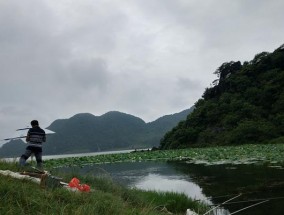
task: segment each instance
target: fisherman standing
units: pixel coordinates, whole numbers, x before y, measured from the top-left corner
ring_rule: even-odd
[[[39,124],[37,120],[32,120],[31,123],[32,128],[29,129],[27,135],[26,140],[28,145],[24,154],[20,157],[20,161],[19,162],[21,166],[25,166],[26,162],[27,159],[33,154],[34,154],[36,159],[37,165],[38,168],[42,168],[42,143],[45,142],[46,142],[46,135],[44,130],[39,127]]]

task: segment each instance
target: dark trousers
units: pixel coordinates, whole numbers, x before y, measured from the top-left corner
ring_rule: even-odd
[[[25,153],[20,157],[20,161],[19,161],[21,166],[25,166],[26,162],[27,159],[33,154],[34,154],[36,159],[37,165],[37,167],[41,168],[42,166],[42,148],[40,147],[28,146],[26,149]]]

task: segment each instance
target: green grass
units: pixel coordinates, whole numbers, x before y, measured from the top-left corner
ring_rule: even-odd
[[[179,213],[184,214],[187,208],[188,209],[189,208],[199,213],[203,213],[208,210],[208,208],[205,204],[197,203],[199,202],[188,198],[185,194],[179,194],[171,192],[161,192],[159,193],[155,191],[143,191],[135,189],[132,189],[125,193],[127,197],[133,204],[137,204],[139,202],[143,202],[148,203],[150,199],[150,203],[156,205],[155,209],[156,208],[165,211],[169,211],[173,213]]]
[[[69,158],[53,159],[45,161],[45,167],[49,168],[61,166],[68,166],[107,163],[137,161],[160,160],[186,160],[193,163],[198,163],[202,162],[206,164],[231,163],[245,163],[256,162],[279,163],[284,163],[284,144],[247,144],[249,145],[231,146],[219,146],[203,148],[195,148],[172,150],[149,151],[120,154],[111,154],[81,157],[73,157]]]
[[[0,175],[0,214],[59,214],[109,214],[126,215],[139,214],[152,215],[167,214],[171,213],[176,214],[184,214],[187,208],[203,212],[208,208],[203,204],[194,201],[188,198],[184,194],[170,193],[163,193],[143,191],[136,189],[129,189],[113,183],[110,178],[88,176],[81,176],[75,173],[64,176],[64,181],[68,182],[71,178],[75,176],[79,178],[81,182],[90,185],[94,191],[89,193],[81,193],[69,191],[63,188],[47,189],[42,189],[38,184],[25,180],[14,179],[8,176],[4,176]],[[18,171],[19,167],[14,163],[0,162],[0,170],[7,170]],[[57,175],[62,177],[64,175]]]

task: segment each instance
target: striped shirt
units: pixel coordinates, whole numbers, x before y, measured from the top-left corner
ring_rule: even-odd
[[[46,136],[45,131],[38,126],[36,126],[34,127],[29,129],[28,134],[27,132],[27,137],[26,139],[30,147],[31,146],[42,147],[42,143],[46,141]]]

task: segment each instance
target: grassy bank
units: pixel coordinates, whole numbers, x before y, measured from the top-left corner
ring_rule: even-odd
[[[68,182],[73,177],[78,177],[82,183],[89,184],[94,191],[89,193],[84,193],[72,192],[62,188],[50,189],[42,189],[39,185],[27,180],[20,180],[0,175],[0,214],[69,214],[119,214],[123,215],[132,214],[150,214],[184,214],[188,207],[196,211],[203,212],[206,210],[206,206],[188,198],[184,194],[150,192],[133,189],[129,189],[113,183],[109,178],[99,178],[88,176],[82,176],[72,173],[72,175],[59,175],[64,181]],[[14,163],[0,162],[0,170],[6,170],[19,171],[19,167]]]
[[[85,165],[95,163],[107,163],[136,161],[159,160],[186,160],[193,163],[217,164],[228,163],[243,163],[262,162],[284,164],[284,144],[247,144],[249,145],[231,146],[224,146],[200,148],[196,148],[173,150],[167,150],[149,151],[120,154],[111,154],[82,157],[74,157],[48,160],[45,162],[45,166],[50,168],[60,166],[64,166]]]
[[[74,193],[64,189],[42,189],[38,185],[26,180],[22,181],[4,176],[0,175],[0,214],[124,214],[183,214],[188,208],[201,213],[206,211],[206,206],[188,198],[183,194],[150,192],[133,189],[129,189],[113,183],[111,179],[106,177],[82,176],[73,173],[69,175],[60,175],[59,171],[55,175],[63,178],[63,181],[68,182],[72,177],[76,177],[80,179],[81,183],[89,184],[95,191],[90,193]],[[198,148],[174,150],[134,152],[135,153],[117,154],[100,155],[89,157],[70,158],[47,160],[44,165],[46,169],[51,169],[58,166],[77,166],[95,163],[101,163],[150,160],[186,160],[187,162],[211,164],[234,163],[243,163],[260,162],[280,165],[284,166],[284,144],[262,144],[260,145],[224,146],[220,147]],[[19,171],[17,164],[13,163],[0,162],[0,170],[6,170]]]

